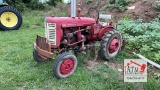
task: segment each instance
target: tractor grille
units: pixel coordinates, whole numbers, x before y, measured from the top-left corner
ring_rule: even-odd
[[[45,37],[49,40],[52,45],[56,45],[56,24],[54,23],[45,23]]]

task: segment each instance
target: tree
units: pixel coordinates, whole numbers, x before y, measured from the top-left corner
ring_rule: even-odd
[[[62,2],[62,0],[49,0],[47,3],[50,5],[57,6],[55,5],[59,2]]]
[[[5,0],[5,2],[14,7],[21,11],[23,11],[27,8],[36,9],[40,9],[40,10],[45,8],[45,4],[44,4],[40,2],[38,1],[40,0]],[[50,0],[46,3],[49,5],[55,6],[58,2],[62,2],[62,0]]]

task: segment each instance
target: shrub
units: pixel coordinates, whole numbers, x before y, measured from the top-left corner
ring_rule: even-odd
[[[62,0],[50,0],[46,3],[53,6],[56,6],[58,2],[62,2]]]
[[[20,11],[23,11],[27,9],[30,9],[35,10],[33,9],[40,10],[45,9],[47,5],[46,4],[46,3],[43,3],[39,2],[39,0],[6,0],[7,3],[12,6],[16,8]],[[52,5],[54,5],[55,7],[56,3],[63,1],[61,0],[50,0],[47,2],[47,4]]]
[[[160,1],[156,0],[153,5],[154,9],[158,10],[159,12],[160,10]]]
[[[86,0],[87,5],[88,4],[92,3],[92,0]]]
[[[30,0],[30,2],[26,4],[28,8],[31,8],[32,9],[42,10],[42,9],[45,9],[45,4],[41,3],[41,2],[39,2],[38,0]],[[28,0],[29,1],[29,0]]]
[[[126,8],[126,6],[129,2],[129,0],[109,0],[109,5],[107,6],[111,9],[116,8],[120,10],[120,11],[124,11]]]
[[[160,33],[160,26],[159,28],[160,23],[160,19],[158,18],[156,18],[156,19],[149,23],[142,23],[139,21],[134,21],[126,19],[123,20],[118,22],[117,26],[118,30],[122,33],[126,40],[126,49],[130,51],[133,51],[138,52],[148,58],[160,64],[160,35],[159,37]]]

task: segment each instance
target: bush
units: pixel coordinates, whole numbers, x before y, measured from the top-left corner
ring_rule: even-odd
[[[26,5],[21,1],[23,0],[5,0],[6,3],[12,6],[17,9],[19,10],[17,11],[21,11],[21,12],[27,9]]]
[[[38,10],[42,10],[45,9],[47,5],[45,4],[47,3],[42,3],[38,1],[40,0],[6,0],[7,3],[12,6],[16,8],[20,11],[24,11],[24,10],[29,9],[36,10],[34,9]],[[49,0],[49,2],[46,2],[50,5],[54,5],[55,7],[56,3],[57,3],[63,0]]]
[[[37,9],[38,10],[42,10],[46,8],[45,6],[46,5],[42,3],[37,0],[30,0],[30,2],[26,4],[27,7],[33,9],[33,10]]]
[[[50,0],[46,3],[49,5],[56,6],[58,2],[62,2],[62,0]]]
[[[109,0],[109,5],[107,6],[111,9],[116,8],[120,10],[120,11],[124,11],[126,8],[127,3],[128,4],[130,0]]]
[[[88,4],[92,3],[92,0],[86,0],[86,4]]]
[[[153,5],[154,9],[158,10],[159,12],[160,10],[160,1],[156,0]]]
[[[130,51],[134,51],[139,53],[152,60],[160,64],[160,35],[159,37],[160,33],[160,26],[159,28],[160,22],[160,15],[159,18],[157,18],[151,22],[149,23],[142,23],[139,21],[126,20],[126,19],[123,20],[118,22],[117,26],[118,30],[122,33],[126,40],[126,49]]]

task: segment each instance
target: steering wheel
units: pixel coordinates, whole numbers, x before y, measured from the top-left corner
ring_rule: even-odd
[[[88,11],[87,15],[91,18],[95,19],[96,21],[96,23],[98,23],[99,15],[98,9],[97,11],[95,8],[91,7]]]

